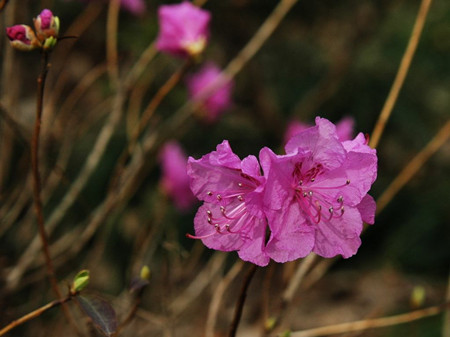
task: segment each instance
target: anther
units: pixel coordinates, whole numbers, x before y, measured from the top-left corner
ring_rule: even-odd
[[[217,195],[217,200],[219,200],[219,202],[222,198],[220,194]]]
[[[208,191],[207,194],[208,196],[212,196],[213,193],[210,191]]]
[[[335,211],[334,210],[332,206],[328,209],[331,214]]]
[[[212,219],[209,217],[208,216],[207,221],[210,225],[212,223]]]
[[[315,180],[315,178],[311,178],[311,182],[314,182]]]
[[[244,185],[242,183],[238,183],[238,186],[241,187]]]
[[[347,180],[346,183],[346,185],[349,185],[350,184],[350,180]]]
[[[311,191],[309,191],[308,194],[311,198],[313,194],[313,192]]]
[[[220,233],[220,227],[218,223],[217,222],[214,226],[217,232]]]
[[[306,197],[307,195],[307,193],[305,192],[303,192],[303,197]]]
[[[299,182],[300,187],[302,184],[303,186],[303,181],[301,179]]]
[[[243,201],[244,200],[242,196],[243,195],[240,195],[236,198],[240,201]]]
[[[342,203],[343,201],[343,196],[339,196],[339,199],[338,197],[337,202]]]
[[[213,213],[209,210],[207,210],[208,217],[209,216],[213,215],[211,214]]]

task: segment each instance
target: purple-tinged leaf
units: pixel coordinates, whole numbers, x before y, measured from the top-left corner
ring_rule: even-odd
[[[97,296],[91,295],[78,295],[76,299],[84,313],[89,317],[90,317],[94,324],[104,335],[108,336],[112,336],[116,332],[117,326],[117,322],[116,315],[114,310],[108,302]]]

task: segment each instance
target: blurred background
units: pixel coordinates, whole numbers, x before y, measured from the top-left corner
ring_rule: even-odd
[[[162,173],[158,158],[160,146],[170,139],[177,140],[188,156],[199,158],[227,138],[236,153],[242,158],[267,146],[281,154],[286,126],[293,120],[312,124],[316,115],[337,122],[346,116],[355,119],[355,132],[371,133],[388,94],[410,36],[421,1],[320,0],[298,2],[255,56],[235,77],[231,105],[215,123],[206,123],[197,113],[168,135],[159,126],[174,116],[189,98],[185,79],[181,80],[164,99],[153,115],[141,141],[155,133],[159,139],[146,155],[132,189],[106,212],[103,208],[114,188],[116,166],[143,111],[166,80],[182,66],[183,60],[158,53],[126,95],[111,137],[96,166],[69,207],[62,214],[50,237],[59,280],[70,280],[80,269],[91,269],[91,290],[108,299],[122,318],[133,300],[127,294],[128,283],[144,264],[150,266],[152,277],[135,320],[124,332],[124,336],[202,336],[209,304],[223,275],[237,262],[237,253],[217,254],[203,247],[201,242],[186,238],[185,233],[193,233],[193,219],[199,203],[180,212],[160,182]],[[409,301],[414,288],[422,287],[426,295],[419,307],[444,302],[450,259],[450,213],[448,209],[450,184],[450,145],[448,141],[423,167],[377,217],[375,224],[364,233],[358,254],[350,259],[337,261],[323,277],[301,287],[286,315],[284,328],[292,331],[328,324],[398,313],[418,308]],[[45,97],[41,157],[46,220],[53,216],[80,173],[99,136],[110,120],[117,91],[107,73],[105,50],[108,3],[100,1],[41,1],[10,0],[0,19],[2,28],[18,23],[30,24],[44,4],[60,17],[62,35],[78,35],[76,39],[61,40],[52,55]],[[0,160],[0,320],[1,326],[52,299],[39,249],[29,264],[23,263],[24,255],[37,231],[33,214],[28,145],[34,120],[35,85],[40,65],[39,53],[21,53],[11,49],[4,33],[0,38],[1,81]],[[450,99],[450,1],[434,0],[412,65],[377,150],[379,162],[378,178],[370,193],[376,200],[404,167],[428,142],[449,119]],[[209,0],[202,7],[212,13],[210,41],[201,59],[186,72],[191,75],[209,60],[224,68],[249,41],[279,1],[263,0]],[[158,33],[157,9],[161,5],[175,2],[145,1],[146,9],[137,15],[121,8],[117,40],[120,79],[124,78]],[[261,301],[274,314],[279,307],[281,293],[299,262],[272,266],[257,271],[256,278],[265,285],[266,297],[255,280],[251,287],[240,335],[252,336],[261,331],[263,312]],[[11,332],[9,336],[68,336],[72,333],[57,309]],[[442,336],[443,314],[410,324],[366,332],[363,336]],[[226,293],[216,325],[216,336],[225,336],[242,277],[240,273],[231,283]],[[188,287],[204,282],[198,293]]]

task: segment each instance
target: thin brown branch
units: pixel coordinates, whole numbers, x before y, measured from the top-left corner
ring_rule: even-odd
[[[371,139],[369,144],[372,148],[376,148],[378,144],[387,122],[390,116],[406,77],[409,69],[419,41],[426,19],[432,0],[422,0],[414,26],[406,49],[402,59],[396,76],[388,96],[371,135]]]
[[[436,153],[446,142],[450,135],[450,120],[446,122],[446,123],[430,141],[403,169],[391,183],[383,193],[377,200],[377,214],[381,212],[394,197],[412,178],[424,165],[434,153]]]
[[[356,331],[361,331],[375,328],[379,328],[397,325],[411,322],[417,320],[436,315],[442,312],[445,308],[449,307],[449,303],[434,306],[419,310],[413,311],[408,313],[392,316],[357,321],[332,325],[311,329],[291,333],[290,337],[312,337],[325,336]]]
[[[8,332],[16,327],[25,323],[30,320],[35,318],[39,316],[45,312],[53,308],[63,304],[71,300],[73,296],[74,295],[70,294],[63,299],[55,300],[27,314],[18,319],[13,321],[6,326],[0,330],[0,336],[2,336]]]
[[[111,0],[109,4],[107,17],[106,36],[106,55],[108,71],[110,78],[111,84],[115,87],[117,87],[119,79],[118,57],[117,50],[117,39],[118,23],[120,4],[120,0]]]
[[[231,321],[228,337],[235,337],[239,324],[242,314],[243,308],[244,306],[248,288],[253,277],[257,269],[257,265],[251,264],[244,279],[238,300],[236,304],[234,315],[232,322]]]
[[[37,94],[36,113],[34,129],[31,142],[31,163],[33,180],[33,200],[37,219],[39,235],[41,240],[42,248],[45,260],[47,272],[51,285],[51,287],[58,300],[62,300],[63,298],[59,288],[54,269],[53,263],[49,249],[49,244],[44,222],[44,217],[41,196],[41,181],[39,169],[39,145],[43,104],[45,85],[45,81],[47,77],[49,66],[48,61],[49,57],[48,53],[44,51],[41,58],[41,71],[37,81]],[[75,323],[73,320],[67,307],[63,304],[62,310],[67,320],[73,327],[78,334],[79,332]]]
[[[133,151],[137,143],[140,136],[153,115],[155,111],[162,101],[183,77],[191,65],[192,63],[189,58],[176,72],[172,74],[166,82],[161,86],[144,111],[138,124],[133,131],[127,148],[122,153],[118,161],[112,181],[112,187],[116,186],[117,179],[123,170],[123,168],[129,156]]]
[[[217,319],[221,302],[225,291],[241,270],[244,265],[243,260],[238,260],[228,272],[220,281],[218,285],[214,290],[212,300],[211,298],[205,329],[205,337],[215,337],[214,328],[216,324]]]
[[[62,296],[57,283],[52,260],[50,255],[48,239],[44,224],[44,218],[41,197],[41,183],[39,169],[39,146],[43,101],[45,82],[48,71],[48,53],[44,52],[42,54],[42,63],[41,72],[37,80],[37,101],[36,114],[31,146],[31,161],[33,180],[33,197],[38,226],[42,247],[42,249],[45,259],[47,271],[53,291],[59,300]]]

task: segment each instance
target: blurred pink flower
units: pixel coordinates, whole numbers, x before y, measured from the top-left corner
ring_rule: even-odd
[[[231,94],[234,84],[230,80],[220,87],[216,88],[204,101],[202,105],[204,116],[207,122],[216,122],[220,116],[231,104]],[[187,85],[190,99],[194,100],[202,97],[202,96],[208,89],[211,86],[218,80],[221,73],[220,69],[212,63],[208,63],[198,72],[192,75],[187,78]]]
[[[29,51],[41,47],[41,43],[37,39],[33,30],[29,26],[25,25],[14,25],[6,28],[6,33],[11,45],[16,49],[24,51]]]
[[[241,161],[239,157],[231,151],[230,144],[226,140],[217,146],[216,150],[197,160],[190,157],[188,161],[188,174],[191,179],[191,188],[198,199],[205,203],[200,207],[194,219],[195,231],[196,236],[188,235],[189,237],[200,239],[208,248],[224,251],[237,251],[241,259],[263,266],[267,265],[270,259],[265,252],[265,239],[267,223],[263,210],[263,195],[265,180],[261,175],[260,166],[255,156],[248,156]]]
[[[339,140],[344,141],[349,140],[353,137],[354,123],[354,119],[351,117],[345,117],[336,124],[336,130]],[[284,139],[284,145],[294,136],[304,130],[313,126],[313,125],[301,122],[296,120],[292,120],[288,125],[285,132]]]
[[[165,144],[162,148],[159,156],[159,160],[161,165],[162,175],[161,184],[163,189],[173,201],[176,207],[180,210],[184,211],[189,209],[195,203],[196,199],[192,193],[189,185],[190,181],[186,171],[187,162],[187,158],[178,142],[172,141]]]
[[[359,134],[354,140],[341,142],[337,134],[336,127],[328,120],[316,117],[316,126],[307,129],[292,137],[285,147],[286,155],[278,156],[267,148],[261,149],[260,160],[266,177],[265,202],[269,226],[272,233],[266,247],[267,254],[277,262],[285,262],[306,256],[312,251],[323,257],[332,257],[339,254],[346,258],[355,254],[361,243],[360,237],[363,221],[370,223],[374,222],[375,204],[374,199],[367,194],[377,176],[377,162],[376,151],[369,147],[363,135]]]
[[[144,11],[145,13],[146,7],[146,5],[144,0],[121,0],[121,7],[131,13],[137,16],[142,15]]]
[[[169,5],[163,5],[158,8],[158,13],[160,29],[156,43],[156,47],[159,51],[166,52],[175,56],[187,57],[188,56],[195,56],[201,53],[206,46],[209,35],[209,29],[210,13],[197,7],[189,2],[185,1],[179,4]]]

